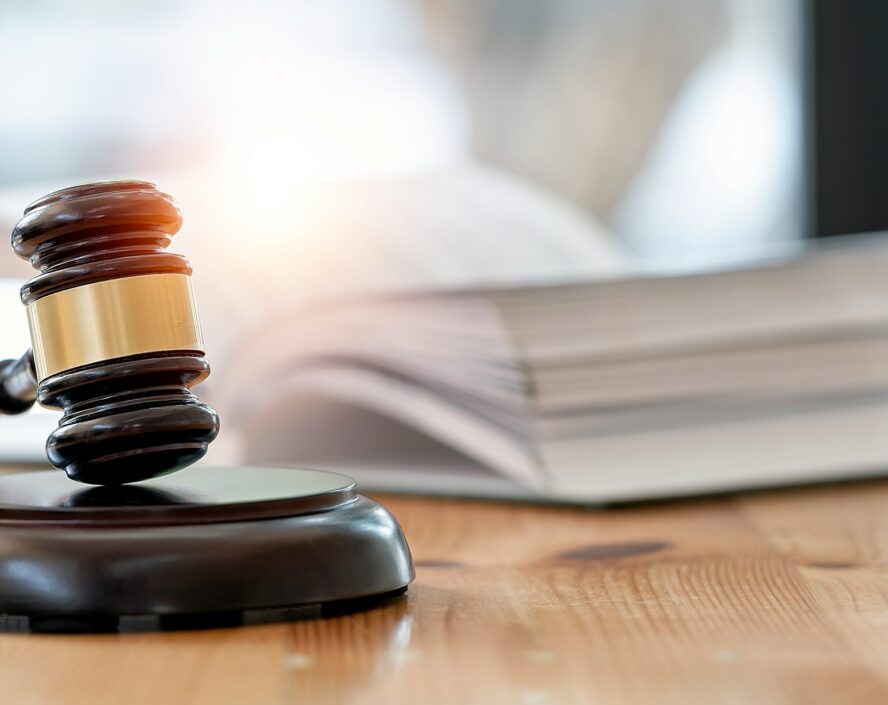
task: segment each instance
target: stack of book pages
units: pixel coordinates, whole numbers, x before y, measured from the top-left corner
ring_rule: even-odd
[[[245,461],[344,467],[367,486],[416,491],[507,495],[592,504],[871,475],[888,469],[888,241],[869,238],[825,245],[803,253],[702,275],[632,276],[548,286],[490,288],[382,297],[326,305],[270,322],[229,361],[214,397]],[[465,468],[456,468],[455,457],[466,460]],[[432,461],[442,451],[447,462]]]

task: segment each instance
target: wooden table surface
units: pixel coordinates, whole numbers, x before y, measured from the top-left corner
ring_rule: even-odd
[[[482,502],[382,497],[403,525],[414,553],[418,577],[406,596],[360,614],[263,626],[186,632],[80,636],[0,634],[0,699],[5,703],[149,705],[283,703],[477,703],[481,704],[640,703],[649,704],[888,703],[888,483],[867,483],[597,511]]]

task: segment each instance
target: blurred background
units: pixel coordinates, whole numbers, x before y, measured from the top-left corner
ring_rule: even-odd
[[[426,198],[429,189],[440,196],[425,208],[447,208],[447,171],[474,169],[489,177],[488,189],[523,188],[590,222],[624,254],[690,265],[777,239],[799,238],[806,232],[804,14],[801,0],[399,0],[118,2],[103,0],[81,2],[10,0],[0,6],[0,62],[4,100],[0,104],[0,185],[36,197],[55,185],[124,175],[153,179],[175,192],[193,223],[204,223],[204,208],[230,226],[213,233],[243,249],[260,247],[264,238],[323,239],[331,201],[340,199],[335,218],[346,219],[355,199],[348,186],[370,180],[399,187],[404,180],[437,178],[417,195],[404,185],[404,199]],[[464,217],[483,221],[500,215],[488,202]],[[14,201],[7,220],[24,205]]]
[[[214,237],[243,249],[246,232],[251,242],[317,247],[347,221],[386,221],[381,230],[399,225],[397,214],[372,213],[350,187],[370,181],[409,201],[426,198],[436,203],[408,204],[402,222],[451,205],[445,185],[470,169],[491,194],[455,206],[470,221],[504,217],[492,192],[512,189],[592,224],[623,255],[664,265],[702,266],[771,241],[884,227],[884,207],[872,218],[872,179],[861,189],[848,174],[885,154],[868,139],[886,110],[874,78],[885,63],[877,32],[887,18],[873,3],[784,0],[370,0],[216,2],[9,0],[0,5],[0,190],[0,216],[5,226],[22,209],[20,199],[80,180],[140,176],[174,188],[193,224],[217,228]],[[828,202],[856,199],[856,210],[820,223],[811,199],[835,163],[845,171],[826,184]],[[421,227],[446,229],[437,211]],[[16,268],[5,251],[0,254],[0,272]],[[853,124],[840,115],[858,107]]]

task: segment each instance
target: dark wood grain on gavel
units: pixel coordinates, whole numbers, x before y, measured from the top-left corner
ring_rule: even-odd
[[[7,414],[16,414],[24,412],[31,408],[36,400],[37,381],[34,369],[32,352],[29,350],[17,360],[6,360],[0,361],[0,412]]]
[[[0,411],[13,414],[26,410],[35,400],[64,412],[58,427],[47,440],[48,459],[75,481],[103,485],[129,483],[173,472],[201,458],[216,435],[219,423],[216,413],[189,390],[208,376],[210,369],[201,349],[161,349],[45,370],[42,379],[29,352],[19,360],[0,362]],[[22,287],[22,301],[27,307],[56,294],[106,282],[151,275],[191,275],[190,262],[182,256],[164,251],[183,222],[177,202],[147,182],[128,181],[90,184],[55,192],[30,205],[12,232],[12,247],[19,256],[30,261],[40,273]],[[59,350],[41,350],[41,362],[52,358],[58,367]],[[100,300],[102,290],[93,289],[90,294]]]

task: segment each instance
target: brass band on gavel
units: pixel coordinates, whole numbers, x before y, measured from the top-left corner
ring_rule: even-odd
[[[144,353],[168,351],[192,351],[204,354],[204,346],[196,310],[190,277],[184,274],[162,273],[107,280],[67,289],[33,301],[27,307],[34,359],[38,382],[57,373],[92,363]]]

